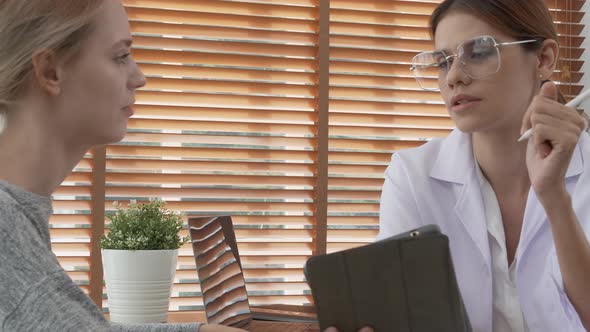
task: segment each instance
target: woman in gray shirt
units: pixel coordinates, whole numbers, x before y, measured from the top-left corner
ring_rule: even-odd
[[[204,332],[243,331],[222,326],[193,324],[111,325],[88,297],[66,274],[51,250],[48,221],[52,212],[50,196],[91,147],[120,141],[126,133],[128,119],[132,115],[135,91],[146,83],[144,76],[130,56],[131,35],[125,10],[120,0],[1,0],[0,5],[0,285],[0,331],[199,331]]]

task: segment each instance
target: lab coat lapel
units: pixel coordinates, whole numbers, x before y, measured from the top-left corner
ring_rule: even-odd
[[[479,182],[475,170],[475,164],[472,151],[471,136],[455,129],[448,138],[443,141],[439,154],[431,172],[430,176],[436,179],[452,183],[463,187],[458,190],[459,193],[454,208],[456,216],[461,222],[464,228],[471,240],[474,247],[477,247],[482,256],[484,262],[490,267],[490,256],[486,222],[485,219],[485,211]]]

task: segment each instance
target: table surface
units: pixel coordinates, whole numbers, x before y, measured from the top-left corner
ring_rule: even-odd
[[[315,323],[289,322],[260,321],[255,320],[250,322],[247,326],[243,327],[243,329],[253,332],[319,332],[319,326]]]

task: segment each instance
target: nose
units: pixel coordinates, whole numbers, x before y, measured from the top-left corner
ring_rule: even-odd
[[[449,87],[453,87],[459,84],[463,84],[466,85],[471,83],[471,79],[465,72],[463,66],[464,66],[459,59],[454,58],[447,73],[446,80],[446,85]]]
[[[142,87],[146,85],[146,79],[144,74],[139,67],[135,61],[133,61],[133,69],[129,79],[128,84],[129,89],[133,91]]]

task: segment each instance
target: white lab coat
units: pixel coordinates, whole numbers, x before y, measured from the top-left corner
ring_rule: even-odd
[[[395,153],[387,170],[381,199],[379,239],[410,230],[428,224],[437,224],[450,240],[450,247],[458,283],[473,327],[475,332],[492,332],[492,281],[490,252],[483,200],[473,158],[471,135],[454,130],[448,138],[436,139],[420,147]],[[585,331],[578,315],[565,293],[552,235],[544,209],[531,188],[528,196],[521,235],[516,254],[516,266],[515,281],[523,314],[530,331],[555,331],[574,332]],[[566,187],[572,198],[574,208],[587,237],[590,233],[590,137],[584,132],[579,141],[566,174]]]

